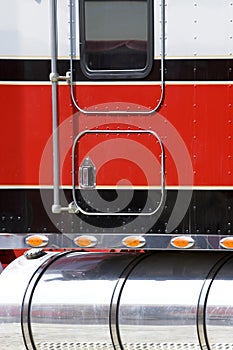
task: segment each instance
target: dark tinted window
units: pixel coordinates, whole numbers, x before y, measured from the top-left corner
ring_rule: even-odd
[[[81,5],[80,9],[81,19],[80,35],[81,41],[81,58],[82,68],[87,76],[98,77],[110,77],[114,76],[125,77],[145,76],[151,68],[153,52],[152,43],[152,9],[151,0],[115,0],[111,1],[107,0],[103,1],[95,0],[81,0]]]

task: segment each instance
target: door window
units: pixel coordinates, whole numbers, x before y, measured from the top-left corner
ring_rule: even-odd
[[[84,74],[91,78],[110,78],[114,77],[125,78],[132,78],[143,77],[147,75],[151,69],[153,56],[152,17],[153,12],[151,0],[80,0],[80,40],[81,66]]]

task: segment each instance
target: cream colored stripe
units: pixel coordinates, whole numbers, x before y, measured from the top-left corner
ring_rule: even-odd
[[[121,82],[115,81],[105,81],[101,82],[89,81],[79,81],[75,83],[74,84],[74,85],[81,86],[160,86],[161,82],[159,81],[125,81]],[[233,81],[167,81],[164,83],[168,86],[184,85],[225,85],[230,86],[228,85],[233,85]],[[51,85],[51,81],[0,81],[0,85],[15,85],[36,86]],[[69,85],[65,82],[60,80],[59,85]]]
[[[170,190],[233,190],[233,186],[165,186],[165,189]],[[127,186],[96,186],[95,188],[96,190],[103,189],[115,190],[116,189],[126,189],[145,190],[149,189],[152,190],[156,190],[161,189],[161,186],[131,186],[133,187]],[[53,185],[0,185],[0,189],[53,189]],[[63,189],[72,189],[72,185],[61,185],[60,188]]]

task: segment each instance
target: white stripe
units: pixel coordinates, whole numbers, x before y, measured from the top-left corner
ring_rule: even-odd
[[[21,56],[11,55],[7,55],[1,54],[0,61],[1,59],[18,60],[49,60],[47,59],[51,60],[51,56]],[[59,57],[62,59],[66,59],[69,57]]]
[[[221,59],[223,60],[228,59],[232,59],[233,55],[202,55],[184,56],[180,55],[174,56],[170,56],[166,55],[164,60],[191,60],[195,59],[196,60],[200,60],[204,59],[209,60]],[[28,56],[6,55],[2,54],[0,58],[1,61],[1,59],[18,60],[51,60],[51,56]],[[70,56],[58,56],[58,60],[70,60]],[[155,57],[154,55],[154,60],[161,60],[161,56],[156,55]],[[80,60],[80,56],[73,56],[72,58],[75,60]]]
[[[223,186],[219,185],[221,186],[165,186],[166,191],[167,190],[233,190],[233,186]],[[142,190],[157,190],[161,189],[161,186],[131,186],[133,187],[127,186],[96,186],[95,188],[96,190],[105,189],[113,190],[120,189],[131,190],[129,189]],[[2,189],[6,190],[7,189],[13,190],[14,189],[53,189],[53,185],[0,185],[0,190]],[[72,189],[72,185],[63,185],[59,187],[64,190],[67,189]]]
[[[111,81],[98,82],[92,81],[81,81],[73,84],[73,85],[80,86],[160,86],[162,82],[158,81],[125,81],[121,82]],[[228,86],[233,85],[233,81],[165,81],[165,85],[169,86],[176,85],[188,86],[193,85],[193,86],[198,85],[224,85]],[[51,81],[0,81],[0,85],[7,85],[36,86],[51,85]],[[60,80],[59,85],[69,85],[65,82]]]
[[[0,81],[0,85],[12,85],[29,86],[36,86],[51,85],[51,82],[49,81]],[[65,82],[62,82],[62,84],[67,85]]]
[[[233,84],[233,81],[229,81],[225,80],[225,81],[212,80],[210,81],[204,80],[202,81],[165,81],[165,84],[170,86],[173,85],[207,85],[226,85],[228,86]]]
[[[180,55],[174,56],[170,56],[166,55],[165,58],[165,60],[194,60],[194,59],[198,61],[199,60],[203,60],[201,59],[208,60],[222,59],[223,60],[228,59],[232,59],[233,57],[233,56],[229,54],[230,55],[202,55],[184,56],[178,56]],[[161,59],[161,57],[159,56],[155,56],[154,59]]]
[[[94,86],[107,86],[111,85],[118,86],[156,86],[160,86],[162,82],[158,81],[126,81],[122,82],[108,81],[100,82],[88,81],[80,81],[73,84],[78,86],[82,85],[89,86],[87,85]],[[232,85],[233,81],[208,81],[204,80],[206,81],[165,81],[165,85],[170,85],[168,86],[177,85]]]

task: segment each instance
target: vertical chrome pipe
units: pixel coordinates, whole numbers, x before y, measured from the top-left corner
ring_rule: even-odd
[[[60,196],[59,192],[60,184],[60,173],[59,150],[59,141],[58,118],[58,98],[57,85],[58,81],[57,64],[57,0],[50,0],[50,12],[51,32],[50,30],[51,38],[51,67],[50,80],[52,84],[52,122],[53,144],[53,192],[54,202],[52,206],[52,213],[61,213]]]

